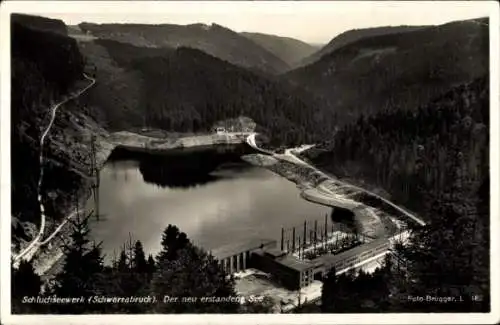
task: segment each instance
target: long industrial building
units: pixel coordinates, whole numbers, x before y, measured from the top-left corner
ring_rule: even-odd
[[[388,252],[391,246],[391,242],[399,235],[389,238],[382,238],[373,240],[337,254],[324,254],[310,260],[304,259],[300,259],[277,248],[277,242],[274,240],[263,239],[244,242],[236,245],[227,246],[212,252],[214,256],[229,274],[242,271],[248,268],[254,268],[270,274],[276,282],[291,290],[297,290],[310,284],[315,279],[322,279],[333,267],[338,273],[342,273],[352,268],[369,259],[383,256]]]

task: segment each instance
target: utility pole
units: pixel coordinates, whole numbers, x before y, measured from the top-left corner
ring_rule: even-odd
[[[314,249],[316,253],[317,241],[318,238],[317,233],[317,220],[315,220],[314,225]]]
[[[328,229],[327,218],[327,214],[325,214],[325,222],[324,233],[325,243],[325,247],[326,247],[328,239]]]
[[[128,258],[129,268],[132,269],[133,267],[133,263],[134,255],[133,257],[134,248],[132,242],[132,237],[130,232],[129,231],[129,235],[128,250]]]
[[[306,231],[307,223],[308,222],[304,221],[303,237],[303,245],[305,248],[306,244]]]
[[[313,240],[313,230],[311,229],[309,234],[309,238],[310,246],[313,246],[313,252],[315,253],[316,248]]]
[[[299,242],[298,249],[298,254],[300,260],[301,258],[301,249],[300,245],[301,239],[299,235],[298,240],[298,244]],[[302,256],[303,258],[303,255]]]
[[[283,252],[284,246],[284,229],[282,226],[281,233],[281,249]]]
[[[100,216],[99,207],[99,193],[100,177],[100,173],[97,165],[96,150],[95,141],[96,143],[96,136],[92,134],[91,141],[91,172],[94,177],[95,177],[95,181],[92,186],[92,190],[95,208],[97,221],[99,221]]]

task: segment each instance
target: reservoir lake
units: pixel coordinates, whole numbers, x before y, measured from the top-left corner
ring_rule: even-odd
[[[159,250],[163,230],[170,224],[176,225],[191,241],[207,250],[212,250],[224,245],[257,238],[275,239],[280,242],[282,228],[301,227],[303,223],[324,222],[325,215],[331,215],[332,209],[306,201],[300,197],[300,193],[295,184],[263,168],[253,166],[241,159],[242,155],[250,153],[246,146],[218,146],[209,148],[173,150],[161,155],[128,152],[124,150],[116,149],[100,173],[99,201],[100,221],[92,222],[91,235],[95,241],[102,241],[102,248],[107,262],[117,254],[129,238],[142,241],[146,253],[155,255]],[[89,199],[89,206],[94,204]]]

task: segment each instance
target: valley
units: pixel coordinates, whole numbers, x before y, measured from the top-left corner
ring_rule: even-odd
[[[11,20],[12,46],[11,169],[13,302],[32,294],[77,295],[86,296],[101,293],[118,296],[145,294],[206,296],[215,293],[218,297],[270,293],[264,304],[119,306],[39,306],[32,310],[20,303],[13,308],[18,312],[67,313],[207,313],[288,312],[310,308],[310,312],[488,312],[489,298],[479,303],[469,300],[460,305],[413,304],[396,299],[402,295],[418,295],[428,291],[436,295],[468,294],[489,297],[489,124],[489,18],[454,21],[440,25],[392,26],[349,30],[334,36],[323,48],[297,39],[255,32],[238,32],[218,24],[190,24],[94,23],[66,24],[61,20],[14,13]],[[26,277],[34,281],[25,287],[22,283]]]

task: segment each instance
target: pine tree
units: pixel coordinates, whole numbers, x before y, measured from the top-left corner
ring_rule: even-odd
[[[177,251],[178,251],[186,247],[189,243],[189,241],[186,234],[179,231],[178,227],[174,225],[169,224],[162,235],[162,242],[161,240],[162,250],[158,256],[158,261],[161,262],[165,260],[171,261],[177,259]]]
[[[334,302],[335,304],[335,291],[337,280],[336,271],[333,267],[327,274],[323,282],[321,300],[321,309],[323,313],[333,312],[335,309]]]
[[[120,251],[120,255],[117,264],[116,269],[120,272],[127,272],[129,269],[128,265],[129,265],[126,253],[124,248]]]
[[[173,237],[165,235],[163,242],[163,250],[160,252],[156,271],[151,282],[151,292],[162,300],[164,296],[177,297],[196,297],[200,300],[195,303],[161,303],[154,306],[154,311],[158,313],[230,313],[239,311],[239,302],[233,303],[202,303],[200,299],[204,297],[226,297],[235,296],[234,281],[226,274],[213,257],[190,243],[186,237],[178,235]],[[177,227],[168,225],[166,231],[169,235],[178,234]],[[179,238],[181,244],[186,245],[181,250],[176,243]],[[175,250],[175,260],[168,259],[171,255]]]
[[[152,255],[153,254],[149,254],[147,264],[148,271],[148,275],[151,277],[154,272],[155,272],[156,268],[156,264],[154,259]]]
[[[51,291],[56,295],[62,297],[89,297],[101,293],[105,290],[103,262],[100,246],[90,242],[88,238],[89,232],[88,221],[92,214],[90,212],[86,217],[81,219],[78,214],[76,220],[71,221],[73,228],[71,235],[71,243],[64,245],[64,265],[63,269],[55,278],[55,284]],[[98,304],[62,304],[60,305],[53,305],[52,308],[56,313],[79,313],[103,310]]]
[[[17,269],[11,266],[11,274],[12,280],[11,285],[12,309],[12,313],[27,313],[40,312],[40,305],[36,304],[30,304],[22,303],[23,297],[34,297],[39,296],[42,282],[40,276],[36,274],[31,261],[27,261],[21,260]]]
[[[142,244],[139,240],[135,242],[133,258],[132,262],[132,266],[135,272],[141,274],[145,274],[148,270],[148,266]]]

